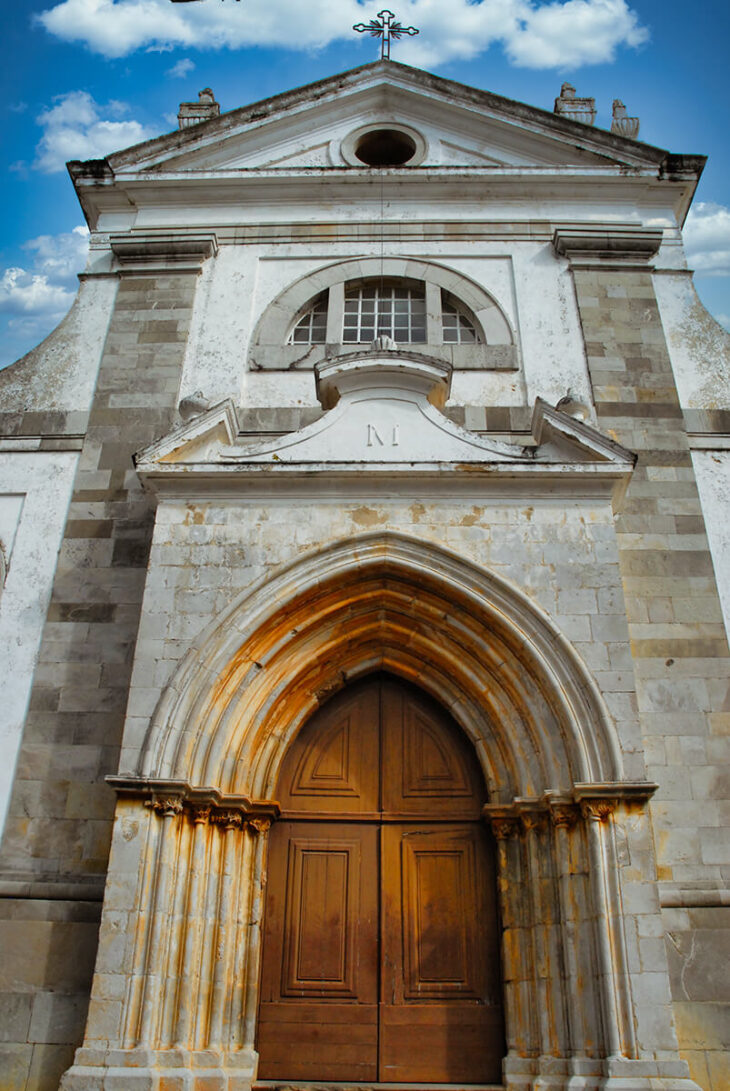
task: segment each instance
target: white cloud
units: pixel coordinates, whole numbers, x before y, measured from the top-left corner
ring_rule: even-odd
[[[30,274],[20,267],[10,267],[5,270],[0,281],[0,312],[23,313],[63,314],[69,307],[75,294],[58,285],[49,284],[47,276]]]
[[[172,78],[184,78],[195,69],[195,65],[193,61],[188,58],[184,58],[175,63],[171,68],[167,70],[166,75]]]
[[[67,312],[76,294],[76,274],[84,268],[88,247],[88,228],[79,225],[70,232],[54,236],[42,235],[28,241],[23,248],[33,256],[29,269],[16,266],[5,268],[0,276],[0,313],[11,316],[9,326],[26,325],[34,319],[42,320],[49,329]]]
[[[147,139],[156,133],[134,120],[111,121],[101,116],[101,108],[86,91],[75,91],[56,97],[54,105],[36,119],[45,131],[36,149],[37,154],[33,166],[46,174],[63,170],[67,160],[97,158]],[[115,100],[103,108],[114,117],[120,117],[128,108]]]
[[[201,3],[172,6],[169,0],[63,0],[37,17],[49,32],[64,40],[79,42],[108,57],[120,57],[138,49],[209,48],[260,46],[308,49],[324,46],[335,40],[353,40],[352,23],[370,21],[382,7],[380,0],[307,0],[249,0],[244,4]],[[611,61],[620,46],[638,47],[649,37],[626,0],[407,0],[402,0],[398,13],[402,23],[418,25],[421,36],[401,40],[394,48],[394,58],[413,64],[435,64],[476,55],[499,43],[515,65],[537,68],[564,68]]]
[[[730,276],[730,209],[720,204],[709,202],[700,202],[691,209],[688,215],[683,232],[686,252],[689,265],[699,274],[706,276]]]
[[[624,0],[569,0],[545,4],[536,9],[505,45],[510,60],[517,65],[536,68],[562,68],[613,61],[617,47],[624,45],[638,47],[648,40],[648,31],[640,25],[637,15],[629,8]]]

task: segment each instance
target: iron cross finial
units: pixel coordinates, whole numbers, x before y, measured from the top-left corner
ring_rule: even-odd
[[[419,34],[419,30],[414,27],[403,27],[401,23],[397,21],[394,13],[385,9],[378,13],[377,19],[373,19],[368,23],[358,23],[353,26],[354,30],[361,33],[368,32],[371,36],[381,38],[381,60],[390,60],[390,49],[391,39],[399,39],[405,34],[411,36]]]

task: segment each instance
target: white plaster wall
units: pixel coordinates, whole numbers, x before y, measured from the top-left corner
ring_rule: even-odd
[[[730,637],[730,451],[692,451],[692,458],[702,506],[727,633]]]
[[[0,548],[6,573],[12,554],[15,540],[25,497],[23,493],[15,494],[0,494]]]
[[[568,392],[592,411],[593,398],[572,275],[566,261],[557,261],[551,244],[524,244],[515,248],[513,259],[523,363],[528,405],[532,405],[538,396],[553,405]]]
[[[4,412],[13,410],[46,412],[52,410],[85,412],[90,408],[104,344],[117,290],[118,278],[105,276],[82,281],[75,302],[67,315],[39,346],[0,373],[0,398]]]
[[[0,465],[0,537],[12,543],[5,585],[0,596],[0,646],[3,650],[0,664],[0,833],[3,827],[37,659],[78,456],[71,452],[5,453]]]
[[[653,279],[662,322],[681,403],[684,408],[713,409],[730,408],[730,334],[710,315],[697,295],[691,277],[686,271],[656,273]]]
[[[222,246],[216,258],[204,262],[196,289],[179,391],[180,399],[200,389],[213,403],[228,397],[236,401],[240,399],[246,365],[248,345],[256,318],[256,289],[258,266],[256,252],[244,246]]]

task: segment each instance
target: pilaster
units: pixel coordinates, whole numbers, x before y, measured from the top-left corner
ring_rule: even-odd
[[[727,1040],[716,1032],[720,993],[709,984],[711,976],[686,993],[688,916],[714,911],[711,928],[693,932],[691,950],[708,968],[725,956],[728,904],[726,833],[722,831],[728,796],[726,776],[730,666],[726,634],[684,420],[651,275],[652,231],[619,232],[609,243],[586,232],[577,240],[568,232],[555,232],[555,250],[571,262],[599,428],[638,454],[638,461],[616,524],[620,567],[626,602],[639,713],[648,775],[660,785],[651,807],[658,871],[658,886],[665,924],[681,1046],[699,1083],[709,1087],[708,1071],[719,1072],[726,1063]],[[648,935],[637,941],[648,951]],[[615,662],[616,669],[627,669],[630,663]]]
[[[86,428],[79,438],[80,453],[47,613],[0,859],[0,876],[4,898],[13,898],[13,921],[0,924],[0,942],[34,951],[36,963],[24,976],[35,984],[30,1001],[39,1018],[52,1007],[61,1032],[52,1030],[63,1071],[83,1033],[115,801],[102,776],[117,766],[154,515],[133,468],[132,453],[171,428],[200,262],[214,251],[214,238],[180,246],[173,238],[127,236],[115,254],[116,269],[117,288]],[[67,926],[82,914],[87,927],[75,940],[73,964],[65,965],[63,951],[71,934]],[[35,800],[29,814],[27,799]]]

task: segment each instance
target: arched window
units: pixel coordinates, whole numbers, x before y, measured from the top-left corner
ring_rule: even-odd
[[[442,291],[442,328],[444,344],[476,344],[479,339],[473,318],[469,314],[464,306],[447,293]]]
[[[262,314],[249,349],[250,370],[297,370],[310,368],[328,356],[361,351],[380,337],[389,337],[401,348],[448,360],[455,369],[488,370],[515,370],[518,366],[518,353],[510,323],[499,306],[485,290],[456,271],[416,259],[371,257],[338,262],[301,278],[284,291]]]
[[[318,298],[297,321],[292,329],[288,339],[288,344],[325,344],[326,336],[328,301],[328,293],[324,292]]]

